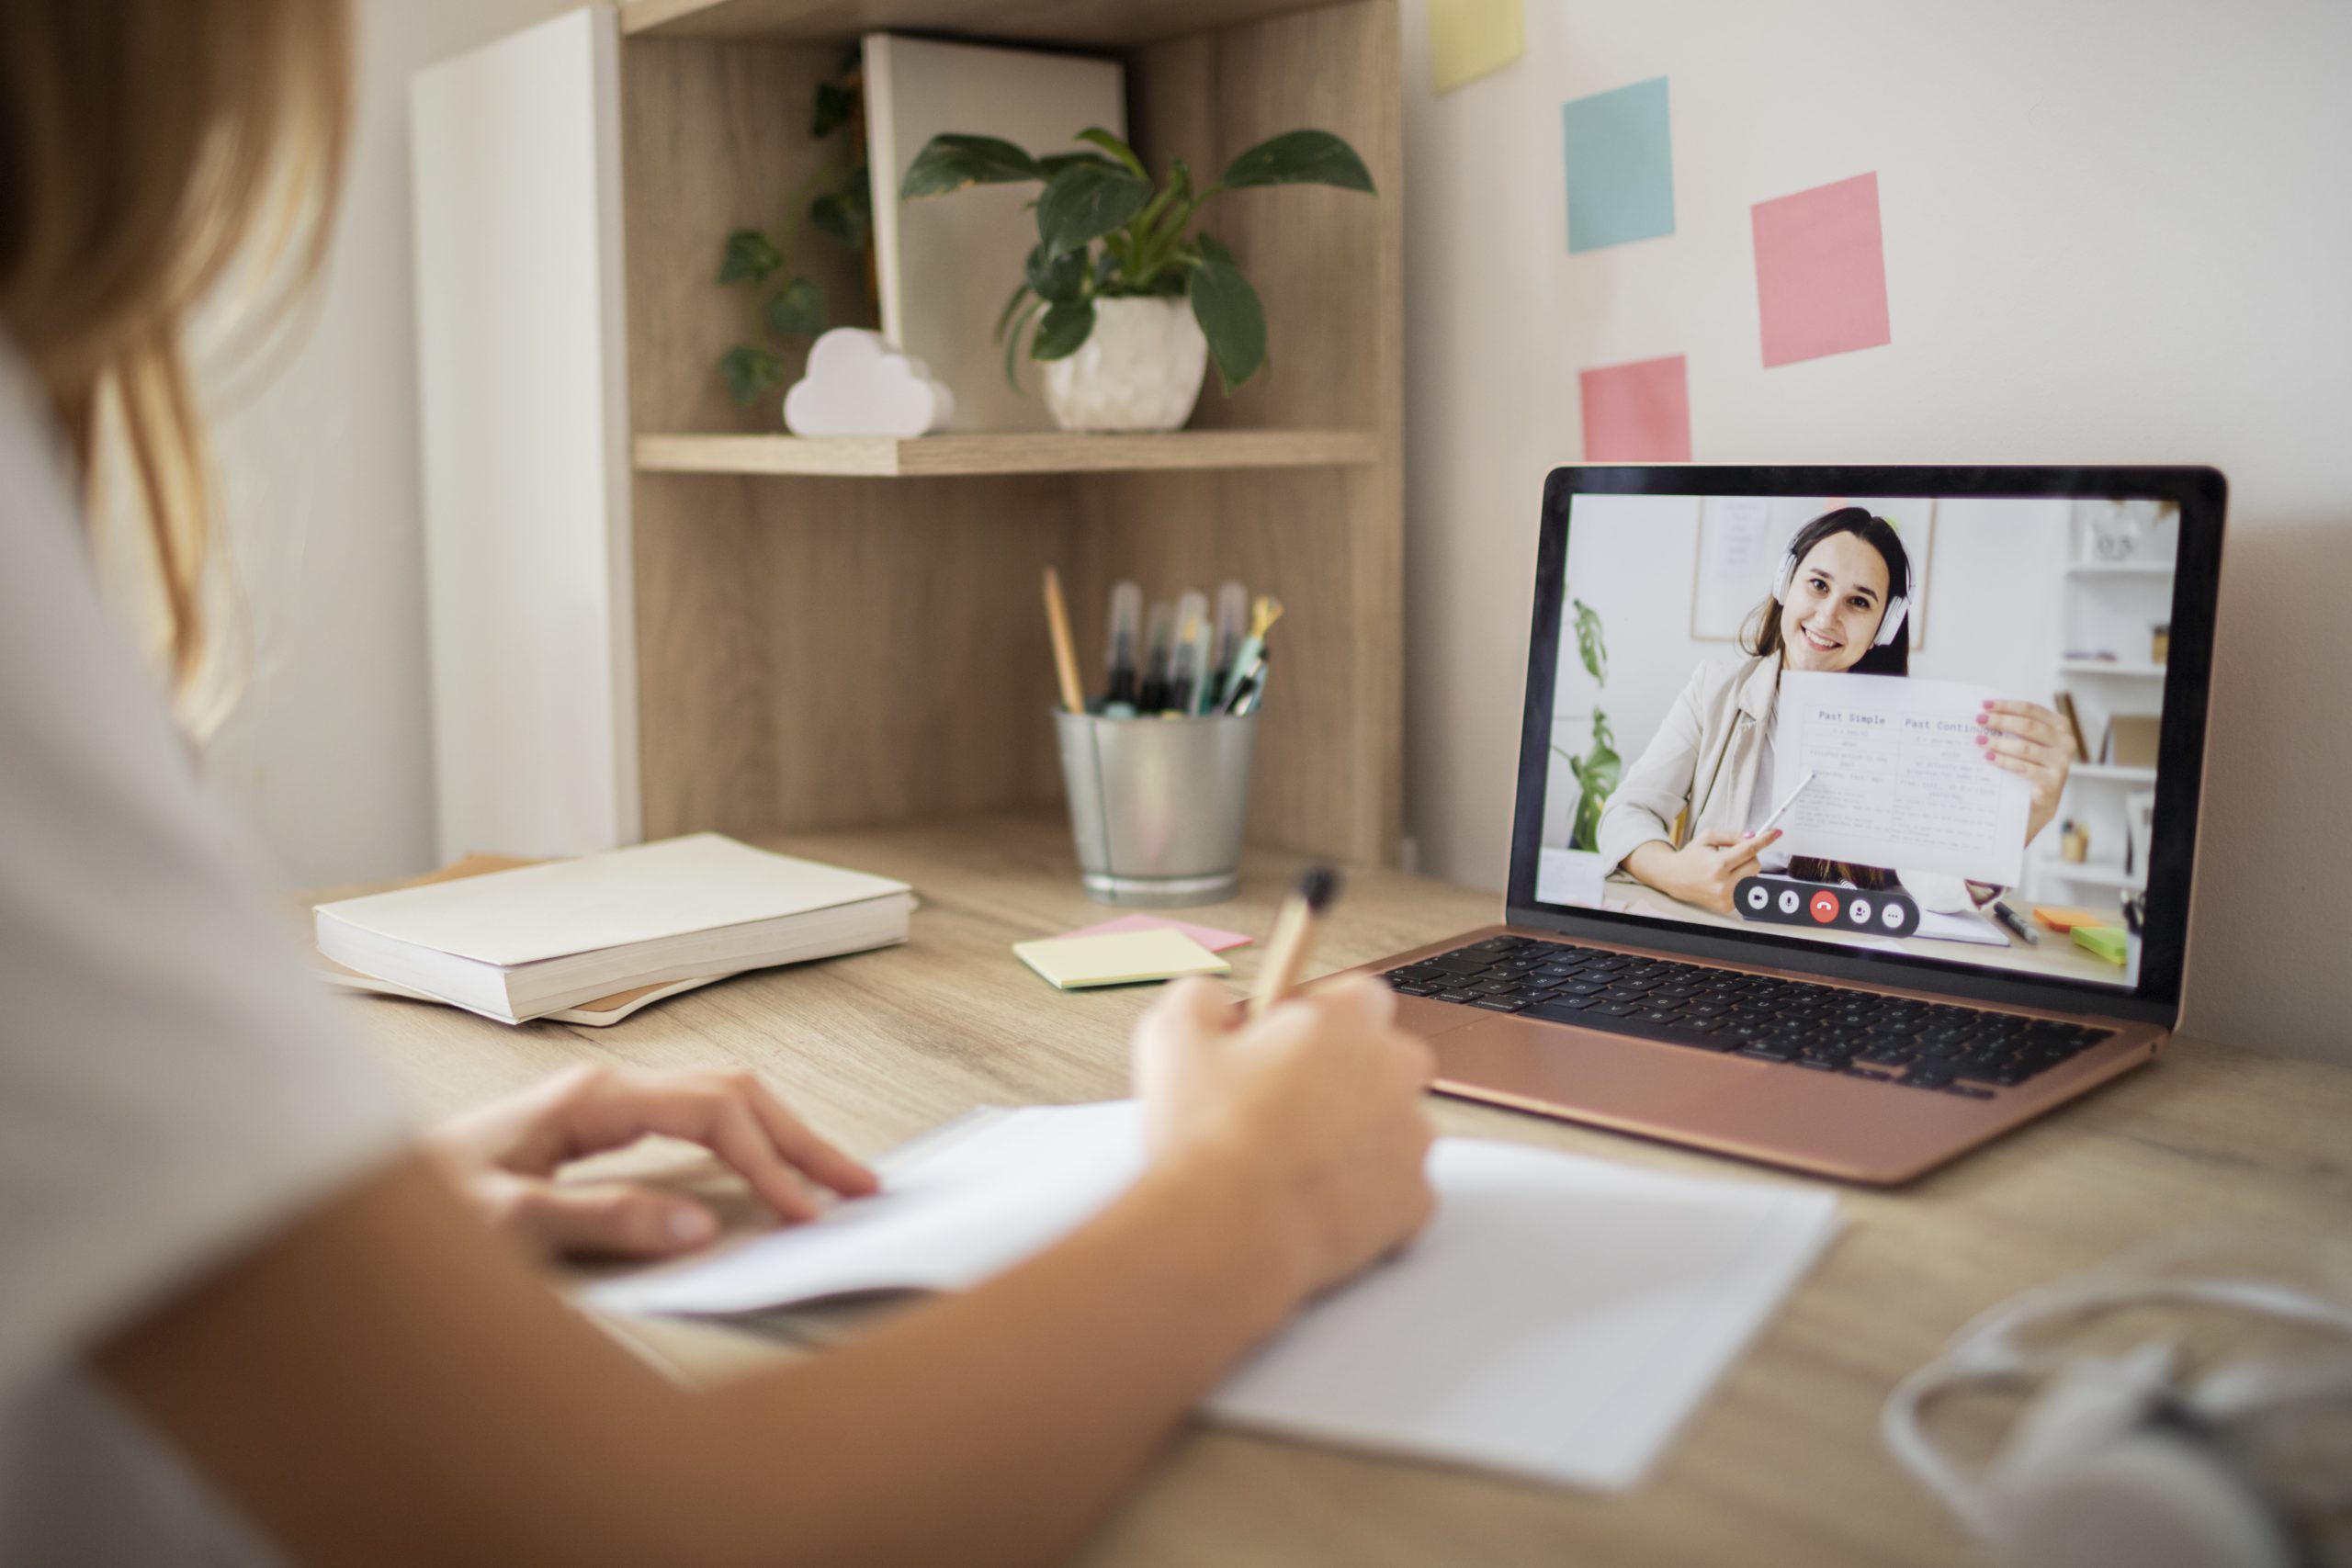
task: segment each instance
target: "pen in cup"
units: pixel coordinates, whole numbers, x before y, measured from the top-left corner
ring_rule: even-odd
[[[1057,679],[1063,705],[1073,715],[1084,714],[1085,707],[1067,610],[1057,570],[1049,566],[1044,571],[1044,595]]]
[[[1143,664],[1136,702],[1136,708],[1144,714],[1157,714],[1166,706],[1175,612],[1167,602],[1154,603],[1149,611]]]
[[[1130,581],[1116,584],[1111,596],[1110,625],[1106,661],[1107,674],[1102,713],[1107,716],[1132,716],[1137,698],[1139,641],[1141,637],[1142,602],[1139,586]]]

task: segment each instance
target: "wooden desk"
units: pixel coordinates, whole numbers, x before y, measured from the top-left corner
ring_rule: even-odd
[[[2352,1071],[2183,1040],[2155,1065],[1898,1194],[1843,1190],[1848,1230],[1677,1438],[1647,1485],[1622,1498],[1588,1495],[1487,1476],[1203,1428],[1181,1440],[1080,1560],[1102,1564],[1532,1564],[1957,1562],[1973,1560],[1966,1540],[1878,1445],[1878,1409],[1899,1375],[1928,1359],[1964,1318],[2028,1286],[2094,1264],[2142,1241],[2200,1227],[2284,1226],[2301,1234],[2352,1228],[2352,1177],[2343,1129],[2352,1125]],[[511,1029],[432,1005],[356,998],[350,1006],[431,1111],[455,1109],[582,1059],[663,1066],[747,1066],[854,1151],[870,1155],[978,1104],[1085,1100],[1125,1092],[1124,1037],[1150,989],[1054,994],[1010,955],[1008,943],[1107,917],[1080,894],[1066,830],[1057,818],[1009,818],[946,828],[799,836],[776,846],[910,880],[925,901],[907,947],[734,981],[673,999],[605,1031],[543,1023]],[[1371,871],[1350,880],[1317,959],[1323,968],[1361,961],[1492,919],[1496,898],[1427,879]],[[1440,1100],[1442,1127],[1733,1179],[1792,1179],[1752,1168],[1491,1108]],[[1239,900],[1196,912],[1207,922],[1263,932],[1296,863],[1264,854],[1247,864]],[[699,1343],[733,1346],[738,1335],[707,1329]],[[1259,952],[1232,954],[1246,984]]]

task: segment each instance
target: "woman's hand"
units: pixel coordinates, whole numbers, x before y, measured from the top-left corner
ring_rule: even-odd
[[[689,1140],[711,1150],[743,1177],[755,1194],[787,1222],[811,1219],[820,1210],[810,1181],[848,1197],[872,1192],[879,1185],[872,1172],[810,1131],[748,1072],[667,1072],[594,1066],[565,1072],[528,1089],[454,1116],[427,1133],[424,1141],[453,1169],[471,1204],[492,1226],[540,1254],[582,1253],[659,1258],[697,1247],[717,1236],[719,1222],[705,1205],[681,1193],[628,1182],[564,1183],[552,1179],[561,1165],[658,1134]]]
[[[1987,699],[1980,709],[1978,742],[1988,761],[2027,779],[2032,790],[2025,842],[2030,844],[2054,818],[2070,771],[2073,750],[2070,735],[2060,716],[2050,709],[2033,703]]]
[[[1218,986],[1198,978],[1173,985],[1143,1019],[1136,1035],[1134,1074],[1154,1165],[1179,1168],[1189,1162],[1232,1162],[1240,1166],[1257,1201],[1277,1219],[1298,1301],[1337,1283],[1410,1238],[1428,1220],[1435,1204],[1422,1168],[1434,1131],[1420,1100],[1434,1066],[1427,1045],[1394,1026],[1395,996],[1375,978],[1359,976],[1315,987],[1278,1004],[1261,1019],[1245,1024]]]
[[[1670,849],[1663,840],[1655,840],[1637,847],[1624,860],[1625,868],[1645,883],[1678,899],[1726,915],[1734,914],[1733,892],[1738,881],[1756,871],[1761,852],[1783,836],[1777,827],[1758,837],[1720,829],[1704,830],[1679,851]]]

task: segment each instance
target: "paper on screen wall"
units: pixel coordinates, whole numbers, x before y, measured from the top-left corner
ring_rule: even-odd
[[[2010,887],[2020,883],[2031,789],[2023,777],[1987,761],[1977,740],[1981,703],[2004,694],[1963,682],[1791,671],[1782,675],[1778,700],[1781,763],[1790,778],[1817,775],[1781,823],[1786,835],[1775,851],[1863,865],[1940,873]]]

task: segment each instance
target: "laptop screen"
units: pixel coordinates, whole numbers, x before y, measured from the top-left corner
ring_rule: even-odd
[[[1771,486],[1864,477],[1860,470],[1601,469],[1555,475],[1545,572],[1539,586],[1537,644],[1552,643],[1544,712],[1532,699],[1526,784],[1540,777],[1531,894],[1535,905],[2127,992],[2142,987],[2153,915],[2177,934],[2183,899],[2202,721],[2200,677],[2186,803],[2159,843],[2160,815],[2182,783],[2165,767],[2167,676],[2176,665],[2183,500],[2157,484],[2085,493],[2082,476],[2018,469],[2055,493],[1989,494],[1979,469],[1964,493],[1784,493],[1689,482],[1693,476],[1772,475]],[[2190,609],[2199,676],[2210,634],[2210,581]]]

